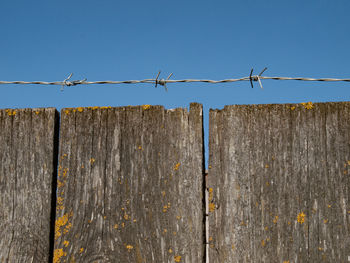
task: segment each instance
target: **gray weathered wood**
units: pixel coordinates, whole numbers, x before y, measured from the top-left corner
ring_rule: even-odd
[[[203,204],[202,200],[203,164],[202,105],[192,103],[189,112],[185,109],[165,110],[160,106],[149,106],[110,108],[87,108],[63,109],[61,113],[60,144],[54,262],[202,262],[204,249],[203,230]]]
[[[210,262],[348,262],[350,257],[350,103],[321,103],[317,104],[228,106],[223,110],[210,110],[210,150],[208,184],[211,211],[209,215],[210,229]]]
[[[49,239],[50,233],[51,198],[52,194],[52,183],[56,168],[54,164],[55,152],[55,132],[58,114],[54,108],[41,109],[0,110],[0,262],[48,262],[50,245]]]

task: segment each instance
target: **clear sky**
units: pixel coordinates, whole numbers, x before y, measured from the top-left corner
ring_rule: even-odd
[[[72,79],[105,80],[121,80],[155,78],[158,71],[162,70],[161,78],[166,78],[169,73],[173,73],[172,79],[193,78],[216,79],[247,77],[252,66],[257,74],[266,66],[265,76],[350,78],[350,1],[346,0],[277,0],[256,1],[251,0],[199,1],[180,0],[174,1],[62,0],[58,1],[48,0],[6,0],[0,2],[0,80],[51,81],[62,81],[73,71]],[[0,85],[0,108],[55,107],[59,110],[64,107],[93,106],[117,106],[151,104],[163,105],[167,108],[187,107],[191,101],[204,104],[205,130],[207,134],[209,109],[235,104],[294,103],[304,102],[350,101],[350,83],[284,81],[264,80],[262,90],[256,82],[255,89],[251,88],[249,82],[222,84],[168,84],[168,92],[151,84],[115,85],[81,85],[67,88],[62,93],[59,86],[19,85]]]

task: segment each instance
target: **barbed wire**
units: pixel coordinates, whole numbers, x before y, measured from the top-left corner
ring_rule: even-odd
[[[143,83],[154,84],[156,88],[159,84],[167,90],[166,84],[169,83],[198,83],[198,82],[215,84],[222,83],[226,83],[244,81],[250,81],[251,86],[253,89],[253,82],[258,81],[261,88],[263,88],[261,80],[286,80],[309,81],[338,82],[350,82],[350,79],[324,78],[316,78],[294,77],[267,77],[262,75],[267,68],[265,68],[257,75],[253,75],[253,68],[251,71],[249,76],[240,78],[232,79],[215,80],[203,79],[187,79],[171,80],[172,73],[165,79],[159,79],[160,71],[158,73],[155,79],[132,80],[116,81],[87,81],[87,79],[70,81],[73,74],[72,72],[67,78],[62,81],[49,82],[43,81],[0,81],[0,84],[27,84],[50,85],[58,85],[62,86],[62,90],[66,86],[86,85],[93,84],[136,84]]]

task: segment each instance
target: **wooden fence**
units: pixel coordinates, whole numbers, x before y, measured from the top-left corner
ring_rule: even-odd
[[[0,262],[205,262],[207,257],[210,262],[350,262],[350,103],[299,104],[232,106],[210,111],[208,179],[205,184],[202,109],[201,104],[191,104],[190,109],[165,110],[160,106],[122,107],[118,108],[102,107],[63,109],[60,115],[53,109],[0,110]],[[205,228],[206,214],[204,196],[207,188],[209,229]],[[206,241],[206,231],[210,231]]]

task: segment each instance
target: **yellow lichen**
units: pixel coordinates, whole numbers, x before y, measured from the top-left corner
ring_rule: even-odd
[[[181,256],[174,256],[175,263],[176,262],[181,262]]]
[[[275,217],[273,221],[274,224],[277,224],[278,218],[280,217],[276,216]]]
[[[78,107],[77,110],[78,112],[82,112],[83,110],[83,108],[82,107]]]
[[[214,203],[212,202],[210,202],[209,205],[209,212],[213,212],[214,211],[216,207]]]
[[[173,251],[170,247],[168,251],[170,253],[172,253]]]
[[[176,170],[178,170],[181,164],[179,163],[177,163],[174,167],[173,169]]]
[[[8,109],[5,111],[8,115],[9,116],[15,116],[17,112],[15,111],[17,110]]]
[[[144,105],[142,106],[143,110],[147,110],[150,109],[151,105]]]
[[[128,252],[131,252],[129,251],[133,249],[133,246],[131,245],[127,245],[125,246],[128,250]]]
[[[69,243],[69,241],[65,240],[63,243],[65,247],[68,247]]]
[[[93,158],[92,159],[91,157],[90,162],[92,165],[95,161],[95,159]]]
[[[297,217],[297,221],[301,224],[302,224],[306,221],[305,220],[306,215],[302,212],[300,213],[299,213]]]
[[[328,219],[324,219],[323,221],[325,225],[326,224],[328,223]]]
[[[56,263],[60,263],[60,258],[67,255],[66,252],[63,251],[63,249],[55,249],[54,251],[53,262]]]
[[[262,240],[261,242],[261,246],[264,247],[265,247],[266,243],[265,244],[265,240]]]
[[[66,115],[69,115],[70,111],[67,109],[64,111]]]
[[[124,217],[125,220],[129,220],[130,218],[130,216],[129,215],[125,213],[124,216]]]
[[[294,109],[297,107],[293,106],[289,108],[292,110],[296,110]]]
[[[85,248],[80,248],[80,251],[78,252],[83,253],[84,249]]]
[[[290,261],[288,260],[284,261],[282,262],[284,263],[290,263]]]
[[[118,229],[118,224],[115,224],[114,227],[114,229]]]
[[[40,112],[39,111],[35,111],[35,113],[37,116]]]
[[[309,110],[310,109],[314,108],[314,106],[312,102],[308,102],[306,103],[301,103],[304,107],[304,108]]]
[[[68,214],[64,214],[63,216],[58,218],[55,223],[55,240],[59,237],[61,236],[61,227],[65,226],[67,224],[68,220]]]

